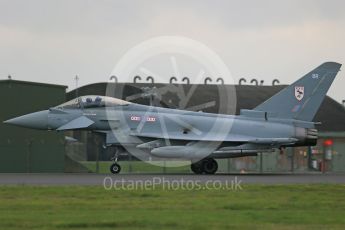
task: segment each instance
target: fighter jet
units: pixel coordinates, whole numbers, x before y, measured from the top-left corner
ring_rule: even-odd
[[[70,130],[89,130],[104,133],[106,137],[106,146],[117,145],[129,145],[144,151],[155,157],[187,160],[191,160],[191,170],[197,174],[215,174],[218,168],[216,159],[249,156],[254,156],[258,153],[270,152],[288,147],[316,145],[318,136],[317,123],[313,122],[314,117],[335,77],[340,69],[341,64],[333,62],[325,62],[304,76],[252,110],[241,110],[239,115],[215,114],[149,106],[137,104],[111,97],[93,95],[79,97],[73,100],[49,109],[14,118],[3,123],[11,124],[36,129],[61,131]],[[115,155],[110,171],[115,174],[120,172],[121,168]]]

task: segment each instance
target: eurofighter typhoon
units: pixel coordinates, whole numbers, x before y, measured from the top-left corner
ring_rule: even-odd
[[[218,168],[216,158],[230,158],[248,156],[254,156],[258,153],[269,152],[288,147],[317,145],[318,132],[315,127],[316,123],[312,121],[335,77],[340,69],[341,64],[327,61],[252,110],[241,110],[239,115],[216,114],[181,110],[142,105],[129,102],[111,97],[97,96],[83,96],[49,109],[17,117],[3,122],[5,123],[36,129],[61,131],[68,130],[89,130],[104,133],[106,137],[106,146],[129,145],[142,150],[155,157],[185,160],[191,160],[191,170],[197,174],[215,174]],[[115,162],[110,167],[111,173],[119,173],[121,168],[117,161],[117,157],[113,157]]]

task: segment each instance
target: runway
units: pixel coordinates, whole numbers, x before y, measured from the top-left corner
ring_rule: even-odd
[[[286,184],[316,184],[320,183],[331,184],[345,184],[345,174],[254,174],[228,174],[206,175],[180,174],[121,174],[117,175],[99,174],[0,174],[0,185],[58,185],[97,185],[102,186],[110,181],[113,183],[127,183],[140,182],[165,183],[163,182],[169,183],[173,182],[177,183],[194,182],[203,184],[215,181],[219,183],[230,183],[233,181],[241,181],[242,184],[265,184],[269,185]]]

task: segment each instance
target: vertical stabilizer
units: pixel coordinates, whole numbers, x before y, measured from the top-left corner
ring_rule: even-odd
[[[321,65],[278,93],[267,100],[255,108],[254,110],[274,113],[278,118],[294,119],[308,121],[312,121],[335,77],[340,69],[341,64],[334,62],[326,62]]]

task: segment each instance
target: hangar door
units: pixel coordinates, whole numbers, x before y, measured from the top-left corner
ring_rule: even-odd
[[[64,172],[64,158],[65,152],[64,135],[55,132],[41,131],[18,127],[12,125],[4,124],[2,121],[25,114],[42,110],[48,109],[53,106],[60,104],[65,101],[65,86],[46,84],[31,82],[12,80],[0,80],[0,98],[2,98],[1,104],[2,108],[0,111],[0,172],[7,173],[32,172]]]

